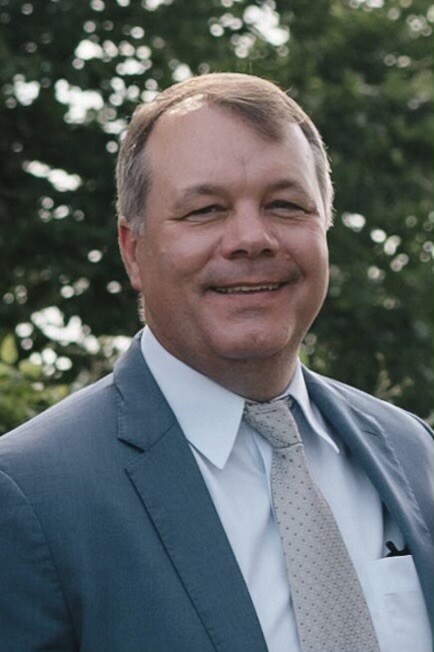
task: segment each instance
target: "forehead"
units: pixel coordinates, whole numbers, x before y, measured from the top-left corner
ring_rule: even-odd
[[[156,177],[171,184],[175,178],[178,185],[194,181],[208,183],[216,178],[223,183],[242,176],[260,181],[279,175],[289,176],[312,192],[317,191],[315,168],[312,151],[300,127],[293,122],[283,126],[280,139],[265,138],[263,132],[258,131],[251,122],[228,109],[208,104],[203,98],[197,96],[181,103],[159,118],[148,140],[146,156],[151,178],[151,188]]]
[[[157,133],[160,146],[164,141],[163,134],[169,131],[173,133],[188,129],[191,136],[191,129],[198,133],[203,130],[211,134],[215,129],[231,131],[240,127],[245,131],[250,131],[250,136],[254,134],[266,142],[278,142],[284,139],[289,131],[301,131],[290,117],[283,114],[279,116],[273,111],[273,119],[257,117],[261,112],[254,112],[251,106],[244,107],[240,104],[228,105],[219,104],[202,93],[198,93],[185,99],[171,107],[158,118],[151,132],[149,140],[155,140]]]

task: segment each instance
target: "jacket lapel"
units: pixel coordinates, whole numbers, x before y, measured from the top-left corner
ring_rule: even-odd
[[[350,400],[343,388],[338,388],[326,379],[303,369],[310,396],[334,430],[342,439],[358,460],[380,495],[386,507],[399,527],[413,556],[429,609],[432,607],[432,554],[430,534],[397,451],[393,445],[392,439],[376,419],[374,410],[369,411],[357,406],[357,400]]]
[[[253,604],[231,548],[205,484],[186,439],[175,418],[142,358],[138,337],[131,347],[115,368],[115,383],[119,392],[119,438],[141,451],[126,470],[139,495],[184,586],[216,650],[220,652],[266,652],[266,646]]]

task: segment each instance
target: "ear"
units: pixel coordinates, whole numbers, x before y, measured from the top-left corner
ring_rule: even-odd
[[[141,236],[136,235],[132,230],[130,225],[125,218],[121,216],[118,221],[118,240],[122,259],[131,283],[133,289],[139,292],[142,290],[142,285],[140,272],[139,249],[141,242]]]

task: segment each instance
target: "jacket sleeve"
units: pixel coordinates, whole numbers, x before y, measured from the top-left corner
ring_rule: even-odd
[[[36,513],[26,497],[11,477],[0,470],[0,652],[34,652],[38,651],[73,652],[77,650],[60,581],[51,553]]]

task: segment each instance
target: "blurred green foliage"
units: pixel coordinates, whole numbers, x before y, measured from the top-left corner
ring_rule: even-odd
[[[3,434],[22,421],[32,417],[67,395],[68,391],[68,385],[57,383],[46,387],[41,368],[25,359],[18,362],[18,354],[14,337],[10,334],[5,336],[0,344],[0,434]]]
[[[272,79],[291,92],[316,122],[328,145],[333,164],[336,193],[336,225],[330,234],[331,280],[327,304],[304,343],[303,358],[314,368],[429,417],[432,391],[431,346],[432,232],[434,216],[431,206],[431,41],[434,7],[424,0],[251,0],[49,0],[45,2],[0,0],[0,172],[0,339],[2,346],[0,376],[0,432],[23,420],[63,394],[103,374],[138,327],[136,304],[117,253],[113,179],[118,139],[137,103],[151,99],[159,90],[190,75],[223,70],[250,72]]]

